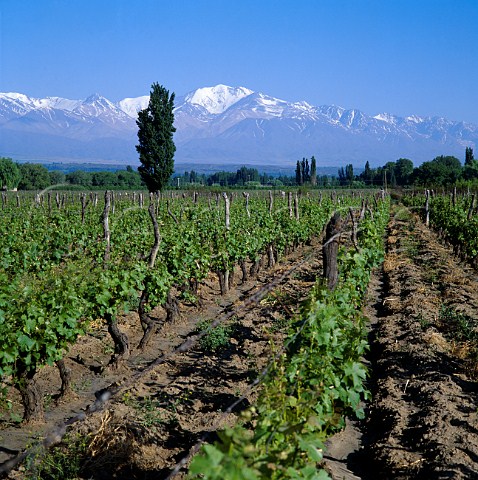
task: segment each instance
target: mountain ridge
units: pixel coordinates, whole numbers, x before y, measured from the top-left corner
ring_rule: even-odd
[[[448,120],[442,117],[424,117],[413,115],[402,117],[387,113],[368,115],[357,109],[348,109],[333,105],[314,106],[305,101],[290,102],[242,87],[234,87],[220,84],[212,87],[202,87],[175,99],[176,163],[260,164],[291,165],[303,157],[315,156],[320,164],[326,166],[339,166],[349,163],[361,167],[368,160],[373,167],[403,157],[410,158],[417,164],[441,154],[462,157],[466,146],[475,147],[478,143],[478,127],[473,124]],[[148,106],[149,96],[132,97],[113,102],[98,94],[93,94],[83,100],[72,100],[59,97],[33,98],[21,93],[0,93],[0,154],[23,160],[35,160],[35,156],[45,161],[116,161],[134,165],[138,163],[135,147],[137,140],[136,116],[138,111]]]

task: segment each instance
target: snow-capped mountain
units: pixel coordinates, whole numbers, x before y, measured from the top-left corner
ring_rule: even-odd
[[[442,154],[462,157],[466,146],[476,147],[478,143],[478,129],[476,125],[444,119],[414,116],[400,117],[385,113],[370,116],[358,110],[327,105],[314,106],[306,102],[289,102],[241,87],[219,86],[203,87],[175,99],[176,163],[294,165],[296,160],[314,155],[323,167],[349,163],[362,167],[367,160],[374,166],[403,157],[411,158],[416,164]],[[0,93],[0,155],[22,160],[41,161],[97,161],[136,164],[138,157],[134,147],[137,142],[136,112],[147,107],[150,97],[127,98],[115,103],[96,93],[84,100],[72,100],[56,97],[38,99],[19,93]]]

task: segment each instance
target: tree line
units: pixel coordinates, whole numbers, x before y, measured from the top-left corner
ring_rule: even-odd
[[[371,186],[402,187],[438,187],[454,185],[478,185],[478,161],[474,157],[473,149],[466,146],[464,165],[457,157],[441,155],[430,161],[424,162],[416,168],[410,159],[401,158],[394,162],[388,162],[381,167],[371,168],[369,162],[365,162],[365,168],[359,175],[355,175],[352,163],[338,169],[338,181],[340,185],[358,188]]]
[[[11,158],[0,157],[0,188],[3,190],[42,190],[51,187],[56,187],[64,189],[76,188],[99,189],[120,189],[124,190],[133,189],[143,189],[145,186],[140,176],[139,172],[128,166],[125,170],[90,172],[79,170],[68,173],[54,170],[50,172],[44,165],[33,163],[16,163]]]
[[[355,174],[353,164],[338,168],[337,176],[317,175],[317,164],[314,156],[297,161],[295,175],[288,175],[273,176],[266,173],[261,173],[255,168],[242,167],[235,172],[223,171],[207,174],[201,174],[193,170],[172,176],[168,179],[167,188],[225,187],[230,188],[292,187],[303,186],[322,188],[350,187],[355,188],[380,187],[434,187],[454,185],[478,185],[478,161],[474,158],[472,147],[466,147],[464,165],[457,157],[440,155],[416,168],[411,160],[403,158],[372,169],[370,163],[366,161],[365,168],[359,174]],[[54,170],[50,172],[44,165],[32,163],[17,163],[9,158],[0,157],[0,189],[5,190],[41,190],[51,187],[66,189],[80,188],[84,189],[135,190],[146,189],[147,185],[144,181],[139,171],[128,165],[125,170],[92,172],[79,170],[68,173]]]

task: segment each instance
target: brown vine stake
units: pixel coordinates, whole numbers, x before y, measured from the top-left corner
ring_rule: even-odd
[[[325,242],[322,248],[323,258],[323,277],[327,282],[327,286],[330,291],[334,290],[338,282],[338,267],[337,258],[340,236],[342,229],[343,223],[339,213],[335,212],[333,216],[327,225]]]
[[[89,199],[88,201],[87,198],[86,193],[82,194],[81,194],[80,198],[81,204],[81,218],[82,224],[84,224],[85,218],[86,209],[89,203]]]
[[[299,220],[299,202],[298,195],[296,192],[294,199],[294,203],[295,217],[298,222]]]
[[[225,203],[225,226],[226,230],[230,230],[230,201],[227,194],[224,191],[223,196]]]
[[[425,216],[426,218],[425,223],[428,228],[429,225],[429,216],[430,214],[429,209],[429,205],[430,191],[428,190],[426,190],[426,194],[425,211]]]
[[[116,315],[109,313],[105,314],[105,319],[107,323],[109,333],[114,343],[114,353],[111,358],[108,366],[114,368],[118,368],[122,361],[128,357],[130,352],[129,347],[129,343],[127,335],[121,332],[118,326]],[[110,257],[110,239],[109,218],[109,214],[112,198],[111,192],[107,191],[105,193],[105,206],[102,217],[103,222],[104,236],[106,243],[104,259],[105,265],[105,269]]]
[[[358,247],[357,230],[357,225],[354,214],[354,211],[352,207],[349,207],[349,212],[352,224],[352,232],[351,239],[355,249],[358,252],[360,252],[359,245]]]
[[[243,195],[245,199],[245,208],[249,219],[251,214],[250,215],[249,204],[249,200],[250,194],[246,192],[243,192]]]
[[[109,218],[109,214],[111,203],[111,192],[107,191],[105,193],[105,205],[102,218],[103,224],[104,233],[104,237],[106,244],[104,258],[105,264],[109,260],[110,248],[110,239]]]
[[[148,281],[146,279],[144,288],[141,294],[140,300],[138,308],[138,312],[143,330],[143,335],[138,346],[138,349],[143,350],[147,345],[155,330],[156,323],[146,312],[146,306],[149,301]],[[155,213],[155,206],[153,202],[151,202],[148,208],[148,210],[153,226],[155,240],[150,253],[148,263],[148,268],[153,269],[154,267],[161,240],[159,229],[159,227]]]
[[[472,194],[470,207],[469,208],[467,216],[467,220],[469,221],[472,219],[474,210],[475,208],[475,194]]]
[[[228,269],[223,270],[219,269],[217,272],[219,283],[221,295],[225,294],[229,291],[230,285],[230,273]],[[225,204],[225,228],[226,230],[225,235],[230,229],[230,201],[228,196],[226,192],[222,194]]]

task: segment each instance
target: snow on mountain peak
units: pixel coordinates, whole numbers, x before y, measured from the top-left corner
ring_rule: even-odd
[[[395,121],[396,120],[394,116],[387,113],[382,113],[374,116],[373,118],[384,122],[393,124]]]
[[[215,86],[200,88],[191,93],[186,96],[186,102],[204,107],[210,114],[220,114],[243,98],[254,93],[253,91],[243,87],[231,87],[220,84]]]
[[[11,100],[18,100],[26,104],[31,104],[32,100],[26,95],[20,93],[10,92],[6,92],[1,94],[3,96]]]
[[[144,109],[148,106],[150,97],[151,96],[147,95],[133,98],[125,98],[117,103],[118,107],[124,112],[133,118],[137,118],[138,112]]]

